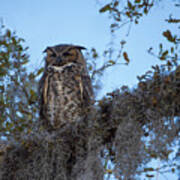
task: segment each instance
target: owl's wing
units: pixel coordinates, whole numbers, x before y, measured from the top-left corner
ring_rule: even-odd
[[[85,106],[91,105],[92,104],[94,99],[94,95],[92,85],[91,80],[88,74],[83,74],[81,77],[82,81],[83,95],[83,101],[85,102]]]
[[[39,82],[39,98],[40,96],[39,101],[42,108],[43,106],[41,105],[45,105],[47,102],[47,98],[48,84],[48,77],[49,77],[48,73],[45,72],[41,78]]]
[[[93,103],[94,97],[92,85],[90,77],[86,71],[83,66],[78,66],[80,65],[76,64],[73,63],[66,66],[63,71],[69,72],[67,73],[69,74],[73,74],[73,78],[74,78],[76,82],[78,87],[77,87],[80,91],[81,101],[84,107],[91,105]]]

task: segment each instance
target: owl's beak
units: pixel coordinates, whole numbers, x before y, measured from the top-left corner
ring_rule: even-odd
[[[86,50],[86,48],[82,46],[76,46],[74,47],[80,50]]]
[[[61,57],[57,57],[56,60],[55,66],[56,65],[61,65],[62,63],[62,58]]]
[[[61,63],[62,62],[62,58],[61,57],[57,57],[56,61],[57,59],[57,62]]]

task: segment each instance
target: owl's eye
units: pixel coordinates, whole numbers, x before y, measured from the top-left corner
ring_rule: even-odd
[[[48,57],[56,57],[56,54],[54,52],[50,51],[48,51],[47,54]]]
[[[62,54],[64,55],[62,56],[70,56],[72,55],[68,52],[66,52]]]
[[[56,55],[57,54],[54,53],[50,54],[50,57],[56,57]]]

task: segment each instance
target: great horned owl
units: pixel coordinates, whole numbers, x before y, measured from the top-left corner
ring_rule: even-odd
[[[70,123],[77,121],[81,118],[83,114],[93,102],[93,92],[90,78],[88,74],[86,66],[86,62],[81,52],[82,49],[86,49],[84,47],[72,45],[59,45],[51,47],[47,47],[44,52],[48,53],[45,58],[45,65],[44,72],[39,84],[40,102],[40,119],[42,119],[44,124],[53,128],[56,129]]]

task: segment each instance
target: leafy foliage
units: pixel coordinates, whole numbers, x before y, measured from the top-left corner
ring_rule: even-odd
[[[148,14],[150,10],[154,5],[154,0],[131,0],[123,1],[117,0],[113,0],[106,4],[98,11],[101,13],[106,13],[108,12],[110,16],[113,20],[113,22],[110,27],[112,32],[114,31],[114,28],[117,29],[130,22],[133,23],[138,24],[141,17]],[[123,6],[123,8],[120,7]]]
[[[22,38],[18,38],[15,33],[11,32],[11,30],[7,29],[3,26],[1,26],[0,31],[0,115],[1,113],[0,120],[0,132],[1,138],[18,138],[19,132],[27,132],[31,131],[31,127],[33,123],[38,117],[38,111],[37,82],[35,78],[39,75],[40,71],[36,72],[28,72],[27,67],[29,60],[29,56],[27,53],[28,48],[22,46],[24,41]]]
[[[158,53],[155,53],[154,47],[149,48],[148,52],[163,63],[162,65],[156,65],[151,67],[153,68],[141,76],[138,76],[139,82],[138,87],[144,92],[144,96],[138,95],[145,100],[140,100],[140,102],[148,103],[145,96],[151,96],[152,93],[151,101],[147,107],[142,107],[142,112],[149,110],[149,106],[152,102],[153,108],[157,113],[165,114],[166,109],[170,111],[174,103],[177,104],[178,95],[177,94],[179,87],[178,80],[179,82],[179,51],[180,53],[179,45],[180,35],[166,28],[162,34],[165,39],[169,42],[169,46],[160,43]],[[149,140],[154,136],[154,140],[150,141],[150,143],[145,140],[144,145],[147,149],[145,154],[149,153],[150,160],[155,159],[160,159],[165,161],[160,169],[160,170],[151,167],[140,171],[146,174],[146,177],[151,178],[153,177],[152,172],[162,173],[168,171],[173,173],[178,170],[178,166],[172,167],[171,163],[167,164],[170,159],[170,154],[177,152],[173,148],[177,133],[179,135],[179,129],[175,130],[174,128],[174,133],[167,135],[165,131],[166,128],[170,133],[169,129],[173,123],[166,120],[166,118],[173,120],[177,127],[179,127],[179,113],[176,117],[175,112],[176,107],[173,111],[173,116],[169,115],[165,115],[161,120],[165,127],[163,129],[159,123],[152,127],[158,130],[155,132],[151,130],[145,124],[145,133]],[[110,16],[112,22],[110,26],[112,35],[117,32],[125,25],[129,25],[128,34],[133,24],[137,25],[140,21],[141,18],[149,13],[151,8],[153,8],[158,1],[147,1],[143,0],[125,1],[119,1],[115,0],[110,2],[100,9],[100,13],[109,13],[109,18]],[[169,14],[169,18],[165,20],[167,23],[174,24],[175,29],[179,29],[179,19]],[[121,166],[120,171],[122,171],[124,164],[127,164],[130,160],[125,163],[125,159],[121,158],[122,154],[121,152],[117,160],[119,163],[113,161],[113,164],[117,164]],[[169,104],[165,101],[165,97],[163,97],[159,94],[164,94],[168,93],[169,92],[171,93],[167,96],[169,101],[174,97],[173,104]],[[132,172],[130,172],[128,176],[124,176],[127,172],[122,172],[117,177],[121,179],[126,178],[131,176]],[[171,150],[167,149],[163,149],[163,144],[163,143],[172,142],[168,145]],[[162,145],[159,151],[160,152],[154,151],[158,149],[156,145],[159,143]],[[179,7],[178,1],[174,1],[175,7]],[[177,82],[168,88],[169,82]],[[122,124],[123,128],[119,133],[124,130],[126,124]],[[124,53],[123,53],[124,59],[129,55]],[[113,159],[110,154],[106,159]],[[135,116],[139,113],[136,112],[133,117],[133,120],[135,120]],[[153,125],[153,119],[150,118],[151,125]],[[138,174],[137,172],[130,178],[134,177]],[[158,135],[157,136],[157,131],[163,133]],[[168,136],[171,140],[166,139],[165,136]],[[119,151],[122,149],[126,146],[124,144]],[[115,169],[113,174],[118,174]],[[176,89],[176,92],[173,92],[172,89]],[[157,117],[153,118],[158,122]],[[130,116],[130,111],[126,113]],[[175,76],[174,78],[172,75],[172,71]],[[133,132],[131,128],[131,137]],[[146,161],[149,158],[144,157]],[[162,107],[158,106],[163,103]],[[133,162],[135,157],[132,156]],[[126,122],[130,122],[130,119],[126,121]],[[148,150],[152,148],[152,146],[154,150]],[[133,150],[130,147],[129,151]],[[142,162],[139,162],[139,167]],[[153,79],[154,83],[151,83]],[[150,144],[147,148],[147,144]],[[114,152],[115,155],[118,152]],[[144,154],[142,151],[142,157]],[[127,171],[128,168],[125,166]],[[126,155],[127,159],[129,157]],[[148,173],[147,169],[150,171]],[[134,168],[130,168],[131,170]]]

